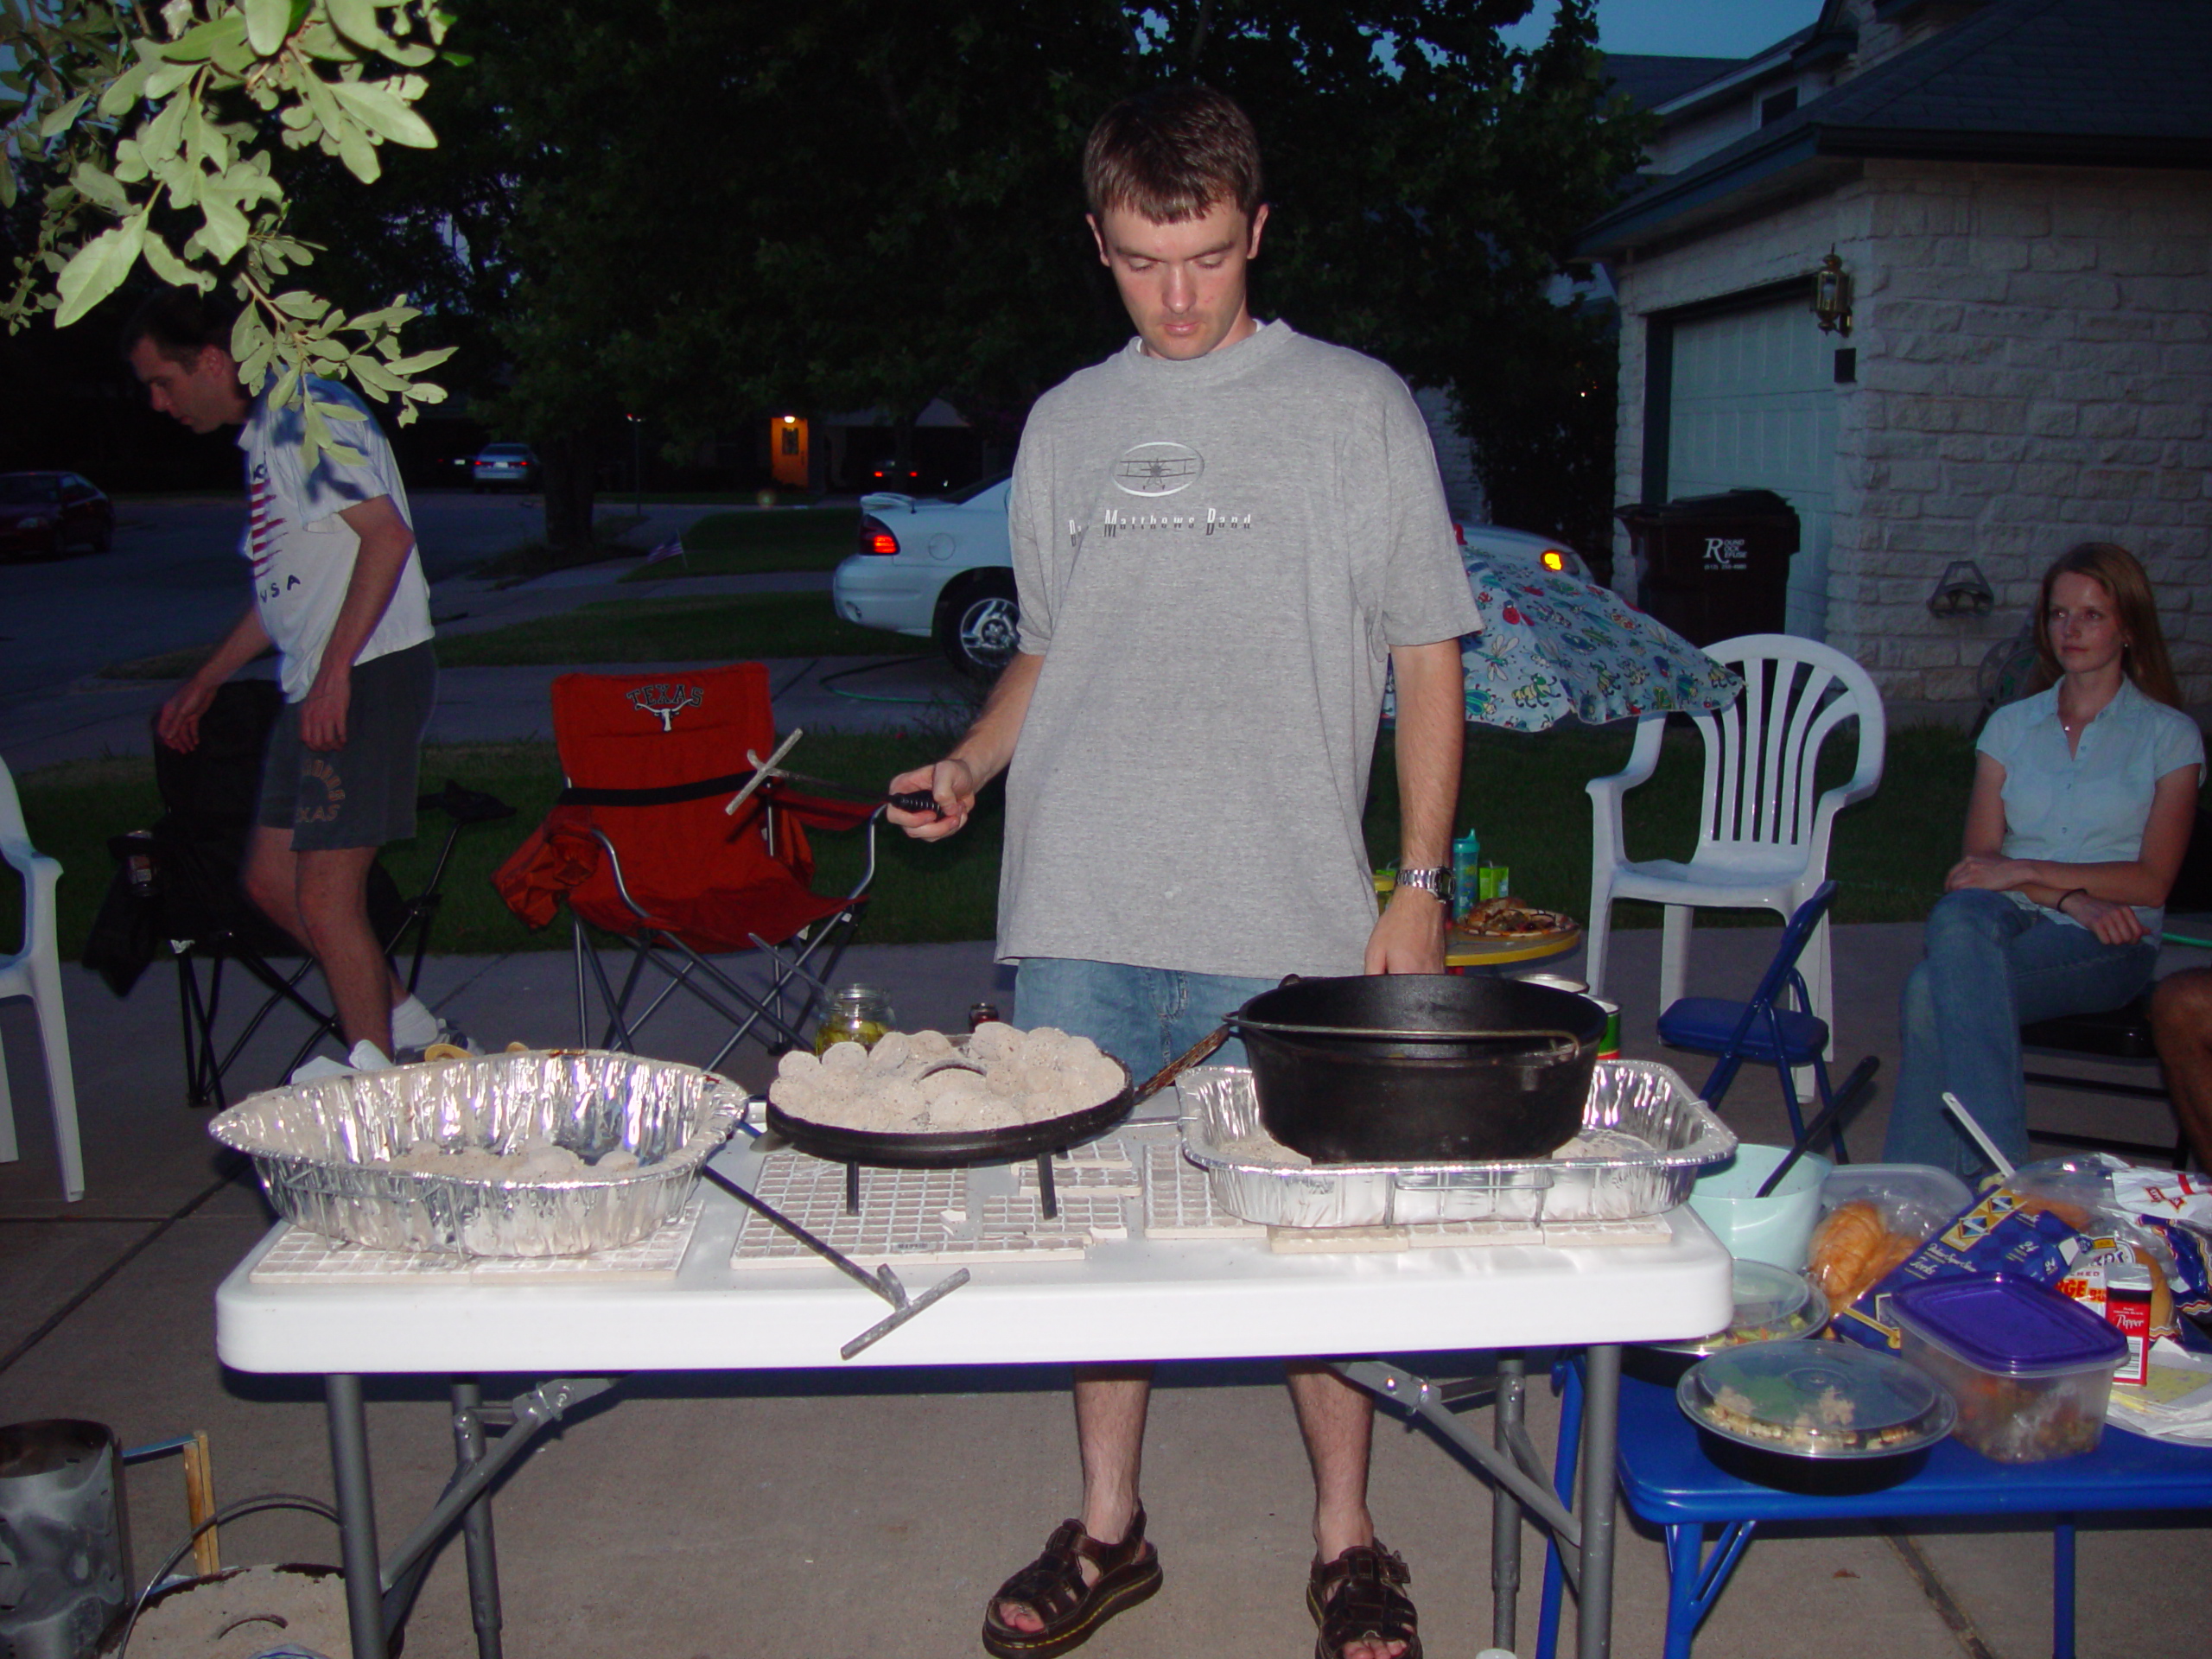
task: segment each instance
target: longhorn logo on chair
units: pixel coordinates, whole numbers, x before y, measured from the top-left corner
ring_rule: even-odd
[[[687,706],[703,706],[703,686],[658,683],[634,688],[626,694],[626,698],[640,713],[658,716],[664,733],[671,731],[673,716]]]

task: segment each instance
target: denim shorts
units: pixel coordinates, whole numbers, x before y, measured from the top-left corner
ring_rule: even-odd
[[[1200,974],[1081,959],[1033,957],[1021,961],[1016,976],[1014,1023],[1026,1029],[1046,1025],[1088,1038],[1128,1067],[1134,1081],[1140,1084],[1191,1047],[1251,997],[1276,987],[1278,979]],[[1244,1065],[1243,1045],[1232,1037],[1209,1064]]]
[[[263,827],[291,830],[293,851],[309,851],[379,846],[415,835],[420,744],[435,700],[436,666],[432,645],[427,642],[358,664],[352,672],[345,743],[334,752],[310,751],[301,740],[302,703],[287,702],[280,711],[264,758],[257,823]]]

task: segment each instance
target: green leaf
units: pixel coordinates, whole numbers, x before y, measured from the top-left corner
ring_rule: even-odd
[[[373,183],[380,175],[380,165],[374,145],[362,128],[350,120],[336,124],[325,122],[325,132],[335,142],[340,157],[347,168],[364,184]]]
[[[86,161],[79,164],[70,175],[71,185],[89,200],[120,216],[129,212],[131,205],[128,194],[113,177]]]
[[[373,0],[327,0],[327,10],[332,23],[340,33],[360,44],[374,47],[381,46],[387,38],[378,21]]]
[[[245,217],[232,200],[211,192],[203,194],[200,206],[204,222],[196,235],[219,264],[226,264],[245,247],[249,236],[249,226]]]
[[[263,57],[273,56],[279,48],[291,29],[292,0],[245,0],[245,11],[248,39],[255,53]]]
[[[13,208],[17,199],[17,185],[13,168],[8,164],[4,156],[0,156],[0,208]]]
[[[426,372],[439,365],[452,357],[458,351],[458,346],[446,346],[428,351],[399,359],[390,365],[391,371],[398,375],[410,376]]]
[[[272,304],[287,315],[310,321],[321,317],[330,309],[330,302],[323,297],[306,290],[294,289],[273,297]]]
[[[246,20],[234,12],[194,27],[177,40],[161,48],[160,55],[170,63],[202,62],[210,58],[221,47],[245,38]]]
[[[67,130],[74,122],[91,95],[88,92],[78,95],[49,113],[41,122],[39,128],[39,135],[41,139],[49,139]]]
[[[365,126],[385,140],[407,147],[429,149],[436,147],[437,138],[429,126],[383,83],[338,81],[330,85],[330,92]]]
[[[189,287],[204,290],[212,280],[207,274],[195,270],[179,258],[159,233],[149,230],[146,234],[142,251],[149,266],[162,281],[175,287]]]
[[[147,225],[147,213],[143,210],[84,245],[62,270],[54,284],[61,303],[55,318],[55,327],[67,327],[83,316],[119,286],[137,261]]]

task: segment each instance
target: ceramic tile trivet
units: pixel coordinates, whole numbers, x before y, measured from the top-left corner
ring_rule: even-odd
[[[845,1213],[846,1166],[786,1150],[762,1157],[753,1192],[792,1221],[867,1267],[886,1262],[904,1265],[953,1265],[996,1262],[1082,1260],[1090,1236],[1077,1230],[1069,1205],[1062,1204],[1063,1221],[1043,1224],[1034,1232],[1012,1227],[1017,1207],[1001,1216],[1001,1230],[969,1241],[949,1235],[944,1214],[965,1217],[965,1171],[959,1169],[928,1170],[864,1167],[860,1171],[861,1204],[858,1214]],[[775,1268],[819,1259],[814,1252],[755,1212],[747,1211],[729,1260],[733,1268]],[[1120,1215],[1119,1200],[1108,1199],[1116,1221]]]
[[[293,1226],[281,1235],[249,1275],[257,1286],[331,1287],[346,1285],[527,1283],[672,1279],[680,1266],[704,1204],[696,1196],[679,1217],[647,1236],[627,1245],[582,1255],[518,1258],[468,1257],[442,1253],[377,1250],[340,1242]]]
[[[1258,1239],[1267,1236],[1267,1227],[1236,1217],[1215,1205],[1206,1173],[1181,1156],[1179,1135],[1175,1139],[1145,1144],[1143,1229],[1147,1238],[1165,1240]]]
[[[1052,1165],[1056,1195],[1077,1191],[1136,1197],[1141,1185],[1130,1147],[1120,1133],[1077,1147],[1052,1157]],[[1017,1180],[1023,1192],[1034,1192],[1039,1185],[1036,1165],[1033,1159],[1017,1166]]]

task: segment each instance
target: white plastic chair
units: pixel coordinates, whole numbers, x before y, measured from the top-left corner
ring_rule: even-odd
[[[84,1179],[73,1073],[59,968],[54,887],[62,870],[57,860],[38,854],[29,842],[16,791],[4,762],[0,760],[0,858],[22,878],[25,891],[23,950],[0,958],[0,1000],[29,996],[36,1013],[47,1066],[54,1129],[66,1200],[76,1202],[84,1197]],[[0,1162],[16,1161],[19,1154],[4,1050],[0,1052]]]
[[[1825,645],[1790,635],[1756,633],[1708,646],[1709,656],[1736,669],[1746,683],[1742,696],[1726,710],[1690,715],[1704,741],[1703,795],[1696,850],[1689,861],[1630,861],[1624,849],[1623,796],[1653,775],[1660,755],[1665,717],[1653,715],[1641,721],[1627,767],[1586,785],[1593,801],[1593,862],[1585,973],[1593,995],[1603,995],[1608,962],[1611,903],[1622,897],[1664,904],[1659,1008],[1667,1008],[1683,995],[1694,907],[1766,908],[1787,918],[1825,880],[1833,823],[1840,808],[1869,797],[1880,783],[1885,749],[1885,717],[1878,690],[1859,664]],[[1823,743],[1846,720],[1857,720],[1858,761],[1849,782],[1815,797],[1816,766]],[[1828,925],[1823,918],[1802,963],[1816,1014],[1833,1027]]]

